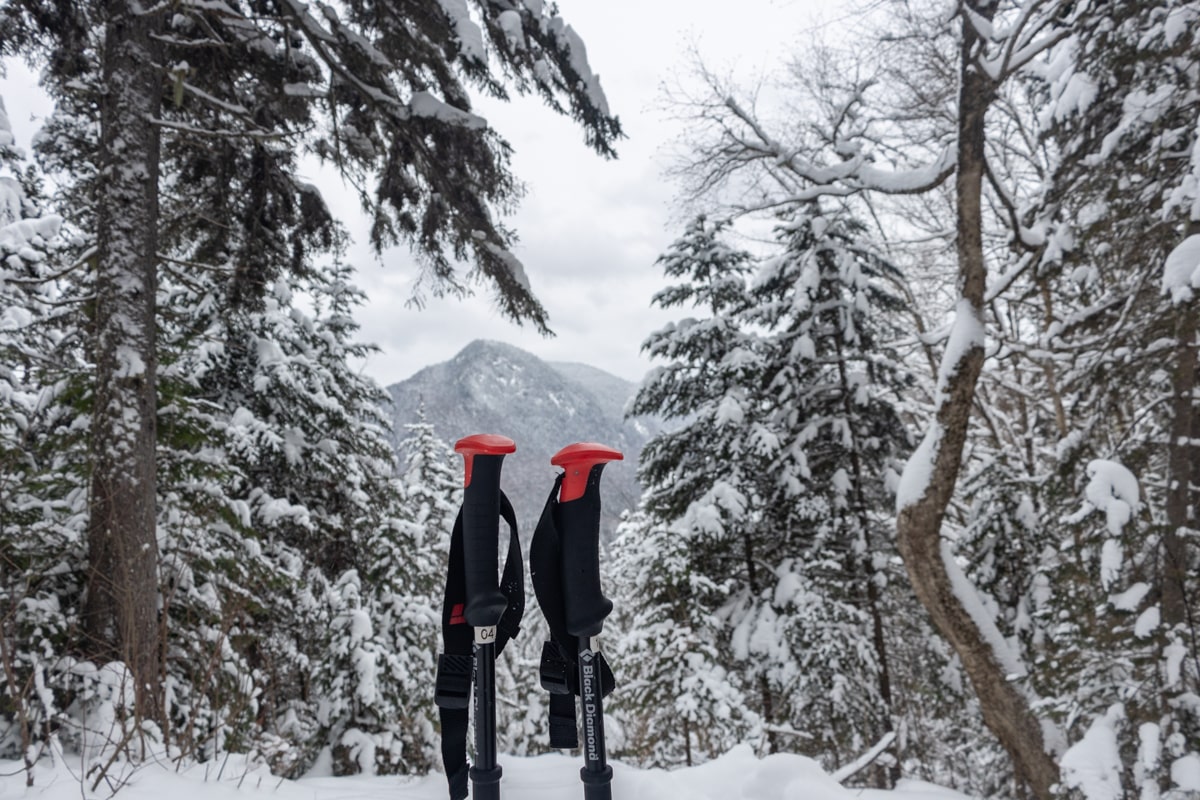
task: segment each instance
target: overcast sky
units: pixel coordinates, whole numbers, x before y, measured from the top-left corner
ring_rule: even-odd
[[[358,283],[370,299],[359,315],[361,338],[383,348],[363,366],[366,372],[385,385],[404,379],[426,365],[449,359],[474,338],[507,341],[549,360],[580,360],[636,382],[651,365],[638,353],[642,340],[671,317],[650,307],[650,298],[664,283],[654,261],[680,230],[672,223],[674,188],[663,175],[669,142],[680,132],[661,105],[663,83],[689,79],[692,47],[717,71],[752,77],[783,62],[820,17],[842,3],[825,0],[744,0],[734,3],[701,0],[557,0],[561,14],[584,38],[590,63],[628,137],[618,144],[619,159],[606,162],[585,146],[580,128],[528,97],[509,104],[486,103],[477,109],[514,146],[513,169],[528,188],[520,210],[506,222],[521,235],[515,253],[523,261],[535,293],[546,308],[556,337],[548,339],[499,317],[486,286],[468,300],[430,298],[423,311],[406,307],[418,269],[406,249],[391,251],[378,260],[365,244],[366,226],[357,219],[346,220],[357,243],[349,257],[359,268]],[[0,86],[18,137],[28,138],[44,110],[34,101],[22,102],[12,83],[28,82],[28,75],[15,68]],[[821,30],[840,37],[850,20],[841,19]]]
[[[650,307],[650,298],[665,282],[654,261],[681,230],[671,223],[674,188],[663,176],[668,146],[679,127],[661,107],[662,83],[689,79],[692,46],[717,70],[752,77],[783,62],[821,15],[842,4],[828,0],[745,0],[733,3],[704,0],[558,0],[560,13],[585,39],[589,61],[628,137],[618,145],[619,159],[607,162],[591,153],[575,123],[551,113],[535,99],[484,106],[481,111],[514,148],[513,168],[529,190],[511,223],[522,239],[515,252],[523,260],[534,290],[546,308],[556,337],[549,340],[500,318],[484,289],[472,301],[433,301],[421,312],[409,312],[402,307],[414,273],[407,252],[388,254],[383,264],[363,263],[359,280],[372,300],[361,316],[364,336],[385,350],[366,365],[367,372],[386,384],[403,379],[425,365],[450,358],[473,338],[490,338],[509,342],[550,360],[580,360],[637,382],[651,365],[638,351],[644,338],[672,317]],[[846,19],[827,25],[829,35],[840,35]]]

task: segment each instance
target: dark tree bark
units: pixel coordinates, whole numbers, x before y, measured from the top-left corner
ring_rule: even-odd
[[[945,381],[934,424],[942,432],[929,453],[933,471],[922,495],[899,510],[897,544],[917,596],[937,628],[955,650],[977,694],[986,723],[1013,760],[1018,776],[1040,800],[1050,800],[1059,773],[1054,760],[1045,750],[1041,726],[1027,699],[1010,680],[977,622],[956,593],[944,559],[940,530],[959,473],[977,381],[984,361],[983,341],[976,341],[962,354],[949,350],[944,358],[957,360],[941,368]],[[994,96],[995,84],[974,66],[974,56],[981,43],[971,23],[963,17],[962,30],[956,185],[957,223],[957,252],[961,298],[958,314],[970,313],[982,324],[987,273],[982,238],[982,187],[985,174],[985,116]],[[990,0],[970,0],[965,4],[980,17],[989,20],[996,10]]]
[[[1194,437],[1197,418],[1195,405],[1198,351],[1197,344],[1198,316],[1194,301],[1179,304],[1176,308],[1174,369],[1172,376],[1172,418],[1168,451],[1168,484],[1165,506],[1168,525],[1163,537],[1163,561],[1161,581],[1163,623],[1169,628],[1187,623],[1188,606],[1186,592],[1188,569],[1187,541],[1180,531],[1197,525],[1193,491],[1196,477],[1193,466],[1200,457],[1200,447]],[[1200,234],[1200,221],[1190,221],[1184,236]]]
[[[105,94],[102,99],[96,266],[95,393],[91,447],[92,469],[88,540],[90,561],[84,621],[92,659],[124,661],[133,676],[135,711],[140,719],[160,719],[161,659],[157,620],[157,575],[155,442],[156,394],[155,316],[158,214],[159,136],[155,123],[162,99],[161,49],[151,36],[162,15],[143,11],[140,3],[115,0],[108,4],[103,63]]]
[[[863,553],[851,556],[847,571],[860,579],[865,588],[865,605],[871,620],[873,646],[879,662],[878,690],[885,707],[882,729],[877,732],[878,738],[895,732],[893,721],[894,704],[891,685],[891,674],[885,632],[884,612],[880,588],[876,581],[877,574],[874,564],[874,549],[869,539],[871,525],[868,510],[869,506],[863,488],[868,483],[860,452],[860,444],[855,434],[851,432],[852,442],[849,454],[853,479],[855,507],[848,512],[854,519],[867,545]],[[854,394],[847,373],[842,339],[834,336],[842,410],[848,420],[854,417],[853,399]],[[893,789],[901,776],[900,763],[899,758],[888,766],[874,765],[871,772],[874,787],[882,789]]]

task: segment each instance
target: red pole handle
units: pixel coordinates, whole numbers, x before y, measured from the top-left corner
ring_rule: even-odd
[[[493,434],[477,434],[459,439],[454,446],[455,452],[462,454],[465,461],[464,486],[470,486],[473,474],[474,456],[479,455],[507,455],[516,451],[516,445],[514,441],[504,436]]]
[[[623,460],[623,455],[615,449],[594,443],[577,443],[564,448],[551,458],[551,464],[564,468],[564,473],[556,515],[556,523],[559,527],[561,544],[560,550],[564,617],[567,630],[573,636],[589,638],[600,634],[604,620],[612,610],[612,602],[603,595],[600,581],[599,558],[599,531],[601,508],[599,485],[604,466],[608,461]]]
[[[563,448],[551,458],[551,464],[564,469],[564,477],[559,500],[563,503],[578,499],[584,495],[591,470],[593,466],[616,460],[623,460],[623,454],[615,449],[601,444],[582,442],[569,445]]]

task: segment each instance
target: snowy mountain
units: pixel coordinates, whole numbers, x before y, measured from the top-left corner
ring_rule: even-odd
[[[501,481],[516,510],[523,536],[531,535],[558,470],[549,464],[551,456],[565,445],[580,441],[598,442],[622,450],[626,460],[607,465],[602,486],[603,515],[601,532],[610,537],[622,510],[635,506],[640,492],[636,478],[637,459],[643,445],[658,427],[654,420],[624,421],[623,408],[636,389],[636,385],[588,365],[573,363],[548,363],[512,345],[477,339],[448,361],[427,367],[406,380],[388,387],[393,401],[395,430],[402,437],[404,424],[416,421],[419,407],[424,403],[426,418],[448,444],[473,433],[498,433],[515,440],[518,452],[506,458]]]

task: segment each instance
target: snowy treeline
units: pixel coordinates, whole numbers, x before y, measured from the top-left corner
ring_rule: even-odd
[[[838,768],[880,740],[891,743],[868,777],[887,782],[897,769],[987,796],[1190,797],[1200,790],[1200,615],[1200,395],[1197,391],[1197,289],[1200,277],[1200,7],[1190,2],[967,2],[885,4],[859,25],[851,45],[810,47],[775,81],[749,92],[703,69],[704,86],[680,89],[671,99],[688,124],[678,170],[692,206],[705,210],[659,261],[672,285],[654,299],[680,317],[644,344],[664,364],[643,384],[635,409],[677,417],[676,429],[650,442],[640,470],[648,490],[616,546],[626,628],[617,660],[628,689],[617,697],[632,754],[660,765],[709,758],[736,741],[810,754]]]

